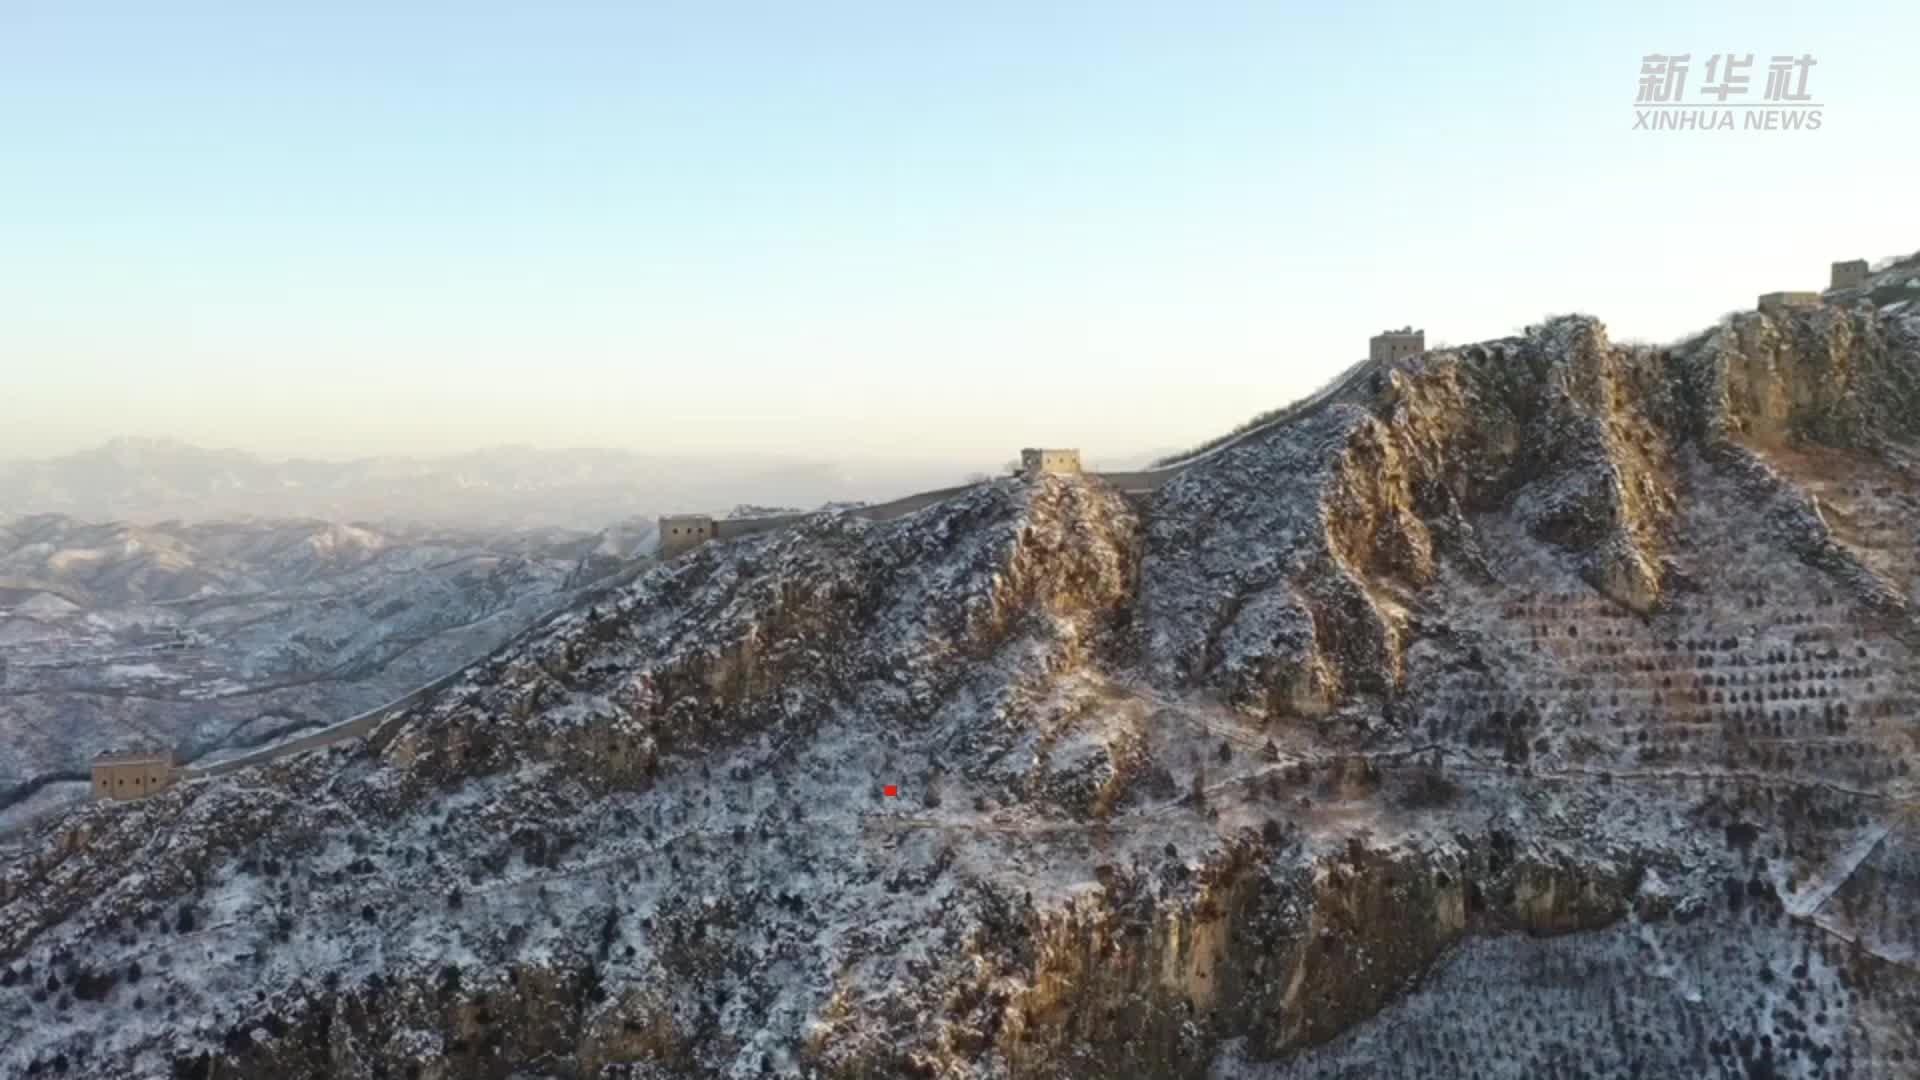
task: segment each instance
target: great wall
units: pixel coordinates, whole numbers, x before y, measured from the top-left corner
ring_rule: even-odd
[[[940,1061],[943,1075],[1305,1078],[1363,1075],[1571,1075],[1590,1057],[1609,1075],[1706,1075],[1732,1039],[1791,1039],[1811,1078],[1828,1054],[1873,1080],[1910,1076],[1917,983],[1913,631],[1917,327],[1886,308],[1920,296],[1920,261],[1807,308],[1791,293],[1671,345],[1620,344],[1584,315],[1454,349],[1393,329],[1313,396],[1136,473],[1087,469],[1074,449],[1027,449],[1009,475],[867,506],[660,519],[661,547],[576,590],[505,650],[331,727],[176,765],[165,750],[101,760],[93,806],[40,829],[4,860],[16,1012],[45,1032],[67,1022],[97,1062],[198,1053],[191,1076],[270,1078],[322,1059],[339,1075],[481,1075],[488,1063],[658,1061],[646,1010],[761,985],[822,987],[793,1006],[747,997],[717,1038],[801,1047],[784,1058],[742,1057],[739,1073],[796,1076],[842,986],[901,1017],[898,1030],[836,1018],[832,1042],[887,1046],[944,1023],[971,1039],[834,1076],[921,1075],[901,1065]],[[1589,538],[1541,534],[1545,497],[1598,492],[1575,523],[1605,520],[1610,477],[1664,515],[1632,543],[1660,566],[1659,593],[1644,605],[1578,558]],[[1861,403],[1844,437],[1793,439],[1767,394],[1788,389]],[[1018,1028],[1005,1045],[1062,1046],[1023,1071],[965,1072],[994,1023]],[[1472,1033],[1481,1056],[1376,1041],[1406,1030]],[[1046,998],[955,998],[976,974],[1045,989]],[[1136,1043],[1096,1019],[1121,999],[1151,1003]],[[1725,376],[1736,435],[1713,442],[1712,379]],[[98,972],[118,973],[145,1016],[123,1024]],[[1612,439],[1590,459],[1568,455],[1595,431]]]
[[[175,784],[200,781],[373,734],[385,720],[426,699],[460,679],[465,669],[457,668],[387,703],[307,735],[208,763],[179,763],[170,748],[152,748],[103,754],[93,762],[93,799],[141,799]],[[806,512],[724,519],[700,514],[661,515],[658,527],[659,546],[655,557],[572,594],[543,614],[502,648],[525,641],[562,614],[626,584],[662,560],[671,559],[709,541],[722,542],[778,529],[819,513],[840,513],[875,521],[898,519],[974,489],[983,481],[911,494],[888,502],[834,511]],[[1277,426],[1312,414],[1373,370],[1402,354],[1385,352],[1378,343],[1395,332],[1378,338],[1370,356],[1343,371],[1326,385],[1269,420],[1204,450],[1151,470],[1088,472],[1081,469],[1078,449],[1023,449],[1022,471],[1080,474],[1104,482],[1130,498],[1148,498],[1181,472]],[[128,769],[137,770],[142,780],[132,788],[118,782]],[[7,832],[23,834],[41,819],[34,819]],[[43,816],[52,817],[64,811],[58,807]],[[160,772],[148,776],[158,761]]]
[[[91,794],[94,799],[136,799],[155,794],[175,783],[200,781],[372,734],[388,719],[455,683],[465,672],[459,667],[383,705],[303,736],[236,756],[205,763],[178,763],[170,747],[104,753],[93,761]],[[1317,391],[1261,422],[1201,450],[1161,463],[1157,468],[1128,471],[1084,471],[1077,448],[1023,448],[1018,474],[1027,476],[1050,473],[1078,474],[1108,485],[1130,499],[1147,499],[1187,469],[1278,427],[1311,416],[1352,387],[1383,368],[1425,352],[1425,331],[1404,327],[1371,337],[1367,357],[1348,367]],[[566,612],[625,585],[660,561],[675,558],[708,542],[722,542],[776,530],[818,514],[842,514],[881,522],[904,517],[993,481],[985,480],[908,495],[888,502],[843,509],[728,518],[689,513],[661,515],[658,524],[658,546],[654,557],[577,591],[541,615],[506,645],[521,643]],[[1868,283],[1870,267],[1865,259],[1832,262],[1827,293],[1857,289]],[[1763,313],[1823,303],[1827,294],[1815,291],[1777,291],[1759,295],[1756,306]],[[29,830],[39,818],[0,832],[0,842]],[[52,817],[63,811],[58,807],[41,817]]]

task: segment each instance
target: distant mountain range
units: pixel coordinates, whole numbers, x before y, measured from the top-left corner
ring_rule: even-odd
[[[521,446],[494,447],[438,458],[371,457],[347,461],[269,460],[243,451],[209,449],[170,439],[120,438],[96,448],[60,457],[0,463],[0,515],[57,512],[88,519],[138,522],[295,518],[377,522],[412,521],[500,528],[558,527],[597,530],[619,519],[679,510],[713,511],[739,504],[814,505],[834,500],[869,499],[956,481],[953,468],[938,466],[853,469],[830,463],[751,457],[679,457],[603,449],[547,450]]]

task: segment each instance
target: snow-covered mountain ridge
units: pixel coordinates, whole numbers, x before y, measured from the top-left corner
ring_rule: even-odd
[[[509,648],[362,741],[56,822],[0,870],[0,1068],[110,1076],[1151,1077],[1679,1075],[1906,1076],[1920,1057],[1915,742],[1920,319],[1863,305],[1744,315],[1671,350],[1614,346],[1591,318],[1554,319],[1527,336],[1426,353],[1348,389],[1326,407],[1197,463],[1151,497],[1129,498],[1091,477],[996,481],[894,522],[821,514],[788,529],[697,549]]]

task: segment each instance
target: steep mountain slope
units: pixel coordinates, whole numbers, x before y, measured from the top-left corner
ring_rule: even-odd
[[[1559,318],[1522,337],[1426,354],[1205,461],[1138,503],[1087,477],[993,482],[897,522],[818,515],[793,528],[699,549],[494,658],[362,742],[69,818],[38,835],[0,874],[0,1068],[117,1076],[1072,1077],[1910,1075],[1920,1057],[1915,742],[1920,321],[1864,306],[1742,316],[1672,350],[1615,347],[1592,319]]]

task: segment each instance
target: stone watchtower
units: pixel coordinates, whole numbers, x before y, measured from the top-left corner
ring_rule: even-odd
[[[1830,289],[1835,290],[1856,288],[1866,283],[1869,273],[1869,265],[1866,260],[1857,259],[1831,263],[1831,280]]]
[[[1082,469],[1079,449],[1048,449],[1026,448],[1021,451],[1021,469],[1024,476],[1032,478],[1044,473],[1067,474],[1079,474]]]
[[[99,754],[92,760],[92,798],[127,800],[142,798],[156,794],[170,786],[178,775],[175,756],[172,750],[139,749]]]
[[[1758,309],[1764,312],[1779,313],[1795,308],[1812,307],[1821,305],[1822,299],[1821,293],[1809,291],[1781,291],[1761,295],[1758,299]]]
[[[1410,327],[1387,331],[1370,338],[1369,360],[1373,362],[1390,362],[1417,355],[1425,351],[1424,330],[1414,330]]]
[[[709,515],[662,515],[658,522],[658,557],[664,559],[673,557],[713,539],[716,534],[715,519]]]

